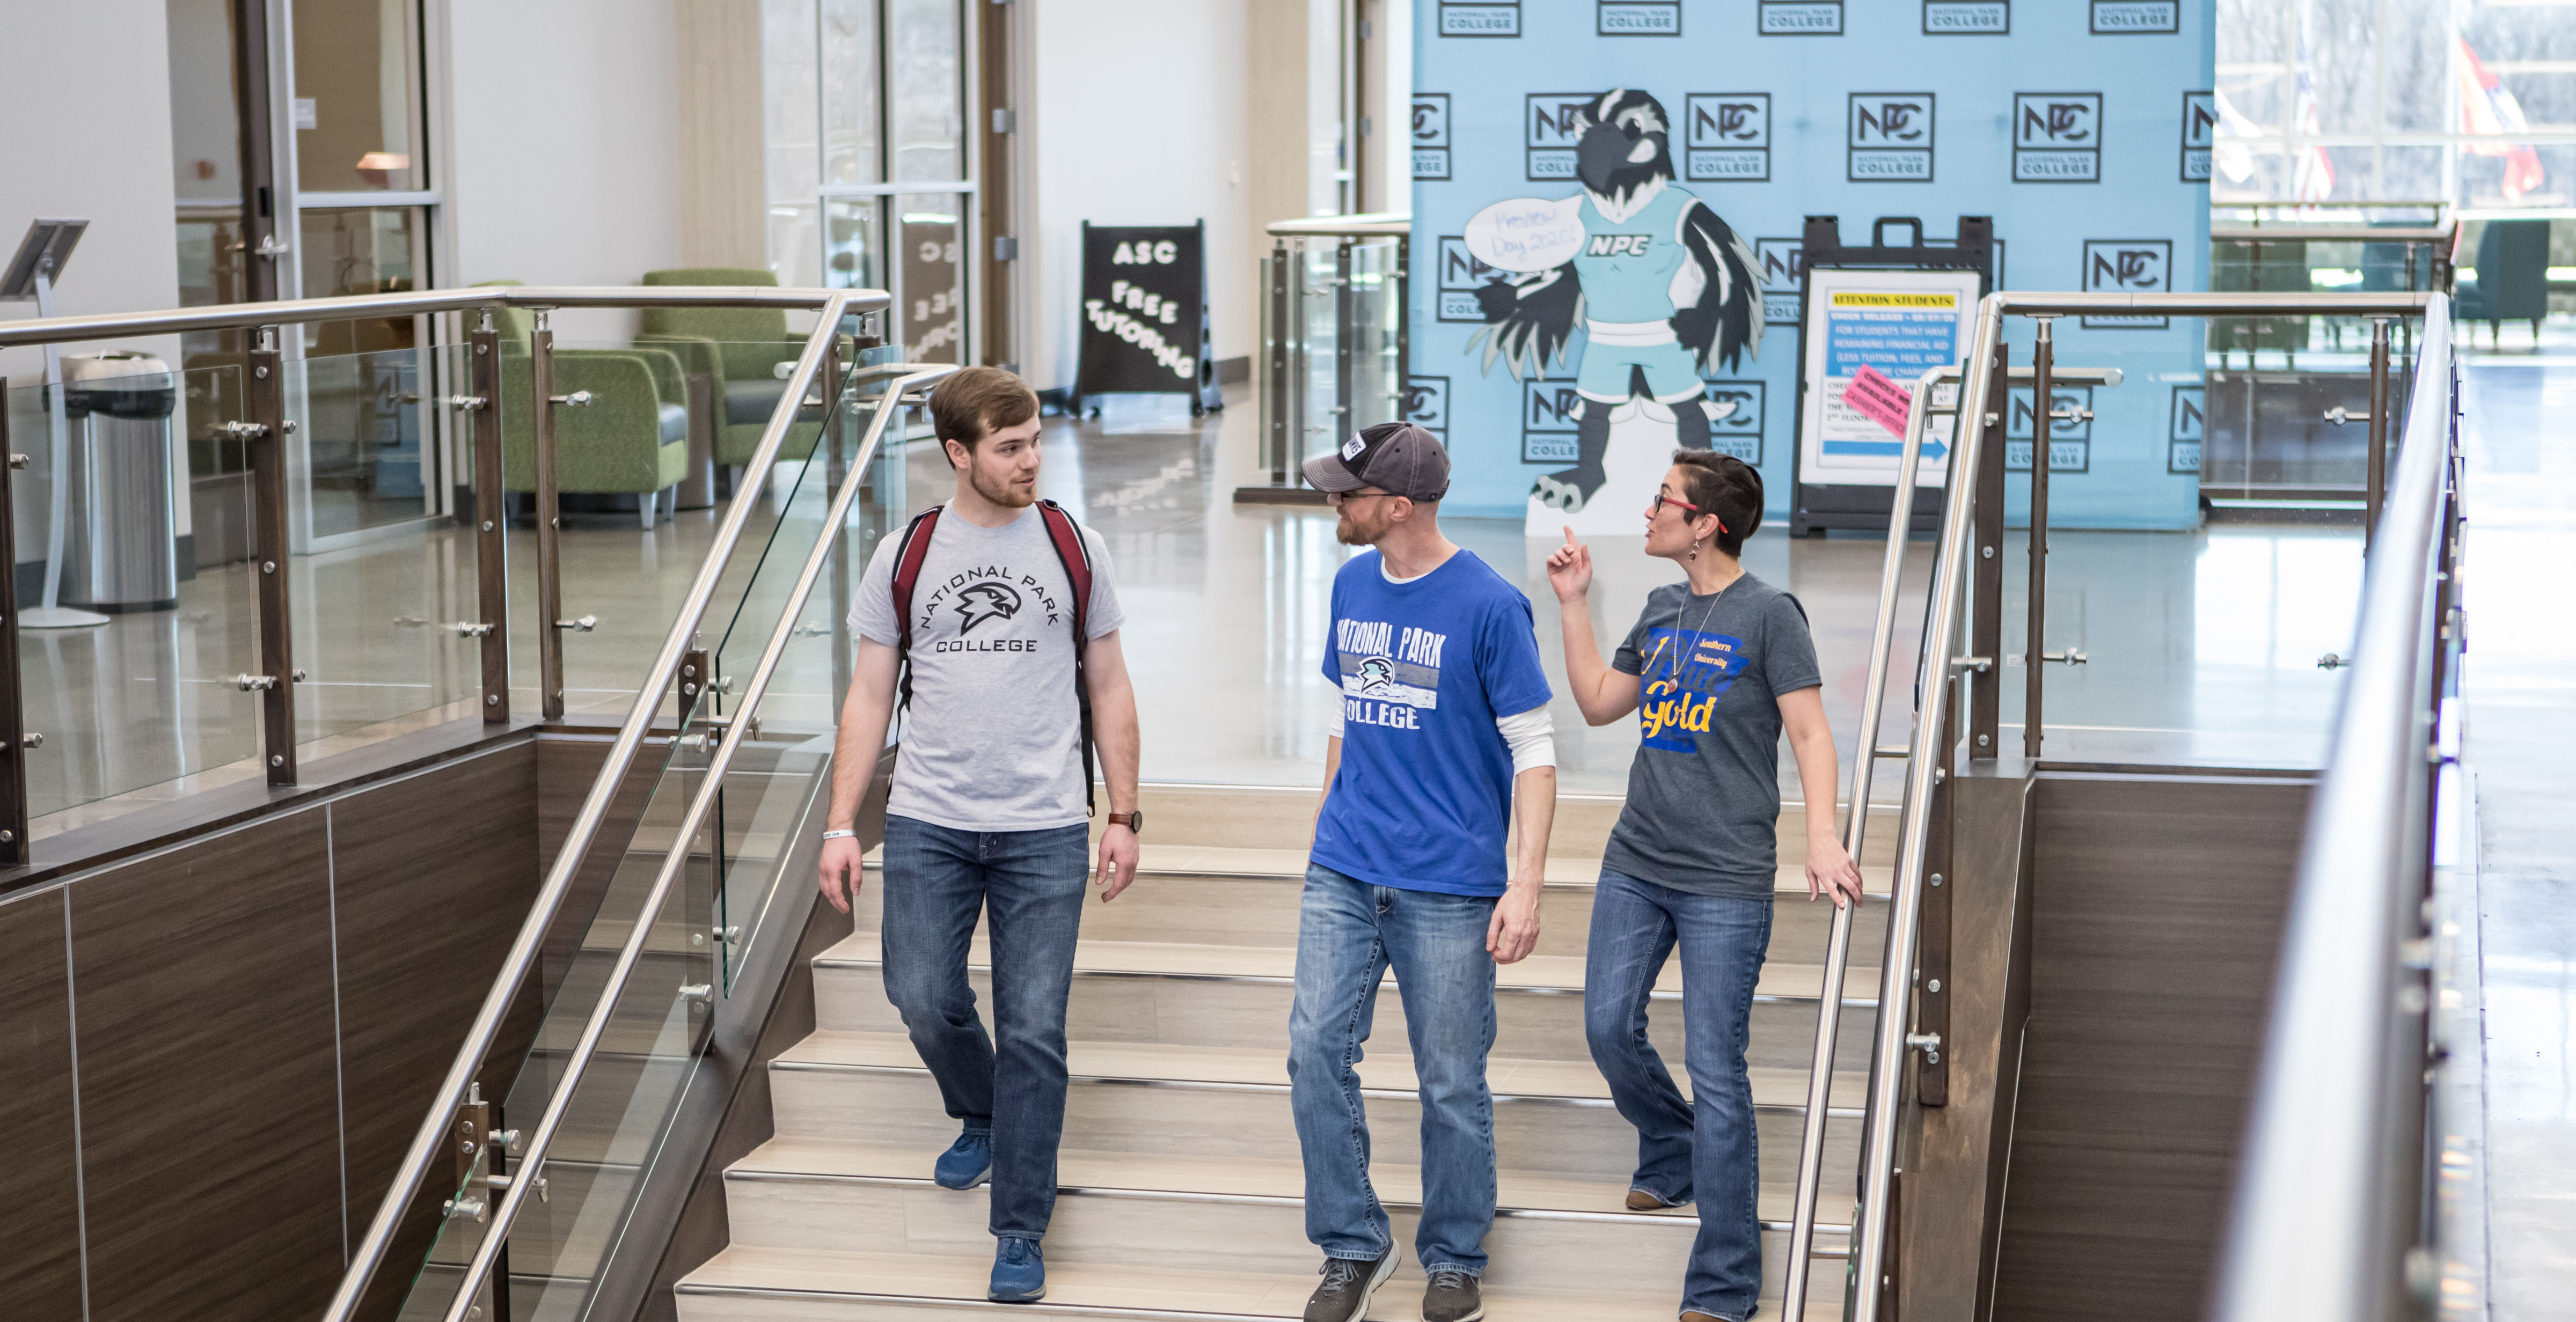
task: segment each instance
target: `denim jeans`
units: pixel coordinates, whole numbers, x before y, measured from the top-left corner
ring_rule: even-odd
[[[995,1236],[1042,1238],[1057,1194],[1057,1160],[1068,1081],[1065,1021],[1088,866],[1087,829],[1082,824],[1036,831],[970,832],[889,815],[885,831],[882,952],[885,988],[942,1097],[948,1115],[994,1136],[989,1228]],[[993,972],[994,1032],[988,1038],[968,977],[969,950],[979,913],[988,913]]]
[[[1617,1109],[1639,1132],[1639,1159],[1632,1186],[1672,1203],[1697,1200],[1700,1224],[1686,1275],[1681,1308],[1739,1322],[1751,1316],[1761,1284],[1757,1135],[1745,1059],[1751,1003],[1767,947],[1773,910],[1769,900],[1689,894],[1605,869],[1599,879],[1589,935],[1585,992],[1586,1033],[1592,1057],[1608,1082]],[[1647,1034],[1647,1010],[1656,975],[1678,942],[1681,953],[1685,1038],[1692,1099],[1687,1105]]]
[[[1494,1219],[1497,1191],[1491,1100],[1484,1073],[1495,1034],[1495,965],[1484,944],[1496,899],[1376,886],[1310,862],[1302,897],[1289,1060],[1293,1115],[1304,1163],[1307,1235],[1329,1258],[1374,1259],[1393,1247],[1390,1222],[1368,1178],[1370,1140],[1356,1066],[1370,1033],[1380,981],[1391,965],[1398,983],[1418,1079],[1424,1207],[1414,1248],[1426,1273],[1446,1266],[1480,1276],[1488,1260],[1481,1247]]]

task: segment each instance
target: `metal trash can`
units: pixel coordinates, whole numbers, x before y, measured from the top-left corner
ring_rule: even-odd
[[[60,602],[107,612],[167,610],[177,606],[173,482],[173,418],[179,382],[161,359],[137,353],[111,352],[63,358],[64,405],[72,429],[65,472],[55,478],[68,484]]]

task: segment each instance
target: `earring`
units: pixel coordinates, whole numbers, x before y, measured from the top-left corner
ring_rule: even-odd
[[[1696,539],[1689,554],[1691,560],[1695,561],[1699,552],[1699,543]]]

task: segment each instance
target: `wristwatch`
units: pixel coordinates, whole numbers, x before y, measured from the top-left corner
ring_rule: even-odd
[[[1105,821],[1111,825],[1124,825],[1134,833],[1141,835],[1143,814],[1140,810],[1128,813],[1111,813],[1106,816]]]

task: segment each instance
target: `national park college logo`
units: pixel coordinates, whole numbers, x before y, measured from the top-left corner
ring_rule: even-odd
[[[1336,620],[1336,651],[1343,692],[1346,724],[1419,730],[1421,712],[1436,709],[1439,671],[1447,635],[1409,626],[1399,629],[1384,621]]]
[[[1039,652],[1050,629],[1062,626],[1067,614],[1055,595],[1062,589],[1033,574],[1017,572],[997,563],[959,571],[914,599],[915,638],[933,638],[930,650],[939,654]],[[1024,614],[1043,618],[1044,628],[1013,630],[1008,627]],[[938,637],[942,620],[954,622],[955,636]]]
[[[1743,640],[1727,635],[1667,628],[1648,631],[1643,669],[1644,688],[1639,713],[1643,747],[1665,751],[1696,752],[1696,735],[1712,728],[1714,708],[1724,693],[1750,664]]]

